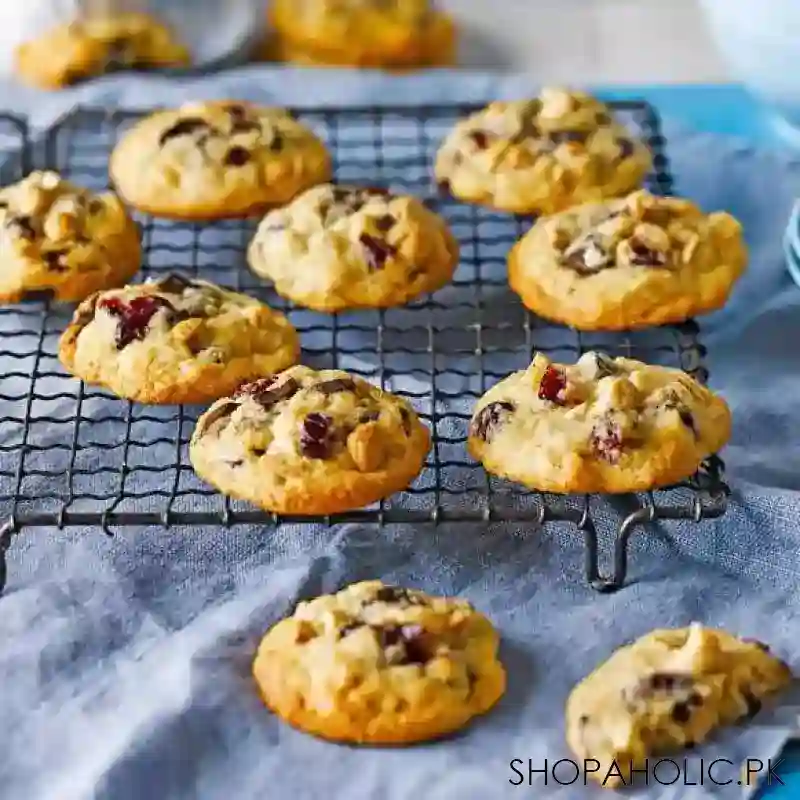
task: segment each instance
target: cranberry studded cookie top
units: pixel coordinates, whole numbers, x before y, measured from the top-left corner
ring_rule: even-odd
[[[283,718],[301,728],[329,739],[379,743],[425,740],[461,727],[472,717],[488,710],[505,691],[505,673],[497,657],[498,637],[490,622],[463,600],[429,596],[423,592],[369,581],[349,586],[340,592],[300,603],[293,614],[276,625],[263,637],[252,669],[266,703]]]
[[[559,492],[622,492],[642,490],[672,483],[691,475],[705,458],[722,446],[729,436],[730,415],[725,403],[680,370],[646,365],[636,361],[588,352],[573,365],[555,364],[539,353],[529,368],[499,382],[479,400],[469,430],[468,450],[492,473],[515,480],[531,488]]]
[[[216,218],[246,216],[289,201],[301,191],[331,177],[330,158],[322,142],[307,128],[282,109],[261,107],[246,102],[220,101],[189,104],[175,110],[158,112],[142,120],[124,135],[111,156],[111,175],[120,193],[134,206],[152,213],[183,218]]]
[[[539,220],[514,247],[509,258],[509,283],[528,307],[539,315],[583,329],[625,329],[677,322],[722,306],[745,268],[747,256],[740,223],[727,212],[705,213],[688,199],[655,196],[641,189],[626,197],[597,204],[585,204]]]
[[[95,194],[62,179],[56,172],[33,172],[19,183],[0,189],[0,240],[3,264],[0,270],[0,300],[16,301],[29,292],[49,291],[56,299],[68,301],[81,300],[92,291],[123,282],[139,269],[140,250],[138,230],[117,197],[110,193]]]
[[[305,514],[326,513],[360,507],[407,486],[420,470],[431,441],[428,432],[404,400],[382,391],[362,379],[337,370],[316,371],[299,366],[243,386],[237,392],[213,406],[199,420],[189,449],[196,472],[226,493],[250,500],[270,510]]]
[[[567,741],[578,758],[599,760],[601,768],[594,774],[601,782],[609,773],[613,777],[605,785],[614,788],[629,780],[632,767],[643,767],[646,757],[672,752],[701,743],[718,726],[751,719],[759,710],[767,697],[787,687],[792,678],[789,668],[762,643],[740,639],[726,632],[695,624],[687,628],[656,630],[618,650],[572,691],[566,706]],[[610,772],[615,761],[619,770]]]
[[[300,347],[296,333],[285,317],[253,299],[200,280],[171,274],[160,280],[96,294],[81,304],[61,340],[60,358],[69,371],[88,382],[104,385],[121,396],[148,402],[199,402],[223,396],[244,380],[293,363]]]
[[[254,272],[274,282],[279,293],[300,304],[322,311],[402,305],[419,294],[437,289],[451,278],[458,260],[458,245],[442,218],[429,210],[416,198],[393,194],[378,188],[326,184],[310,189],[283,208],[268,213],[260,225],[249,251],[249,262]]]
[[[538,98],[525,101],[497,102],[459,122],[445,140],[437,156],[435,169],[442,188],[463,199],[518,213],[552,213],[578,203],[618,196],[638,186],[650,167],[651,159],[646,147],[617,122],[606,105],[585,93],[546,88]]]

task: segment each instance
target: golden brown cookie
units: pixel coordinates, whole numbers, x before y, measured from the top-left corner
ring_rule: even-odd
[[[337,370],[315,371],[301,365],[241,387],[234,395],[216,402],[198,421],[190,446],[190,459],[198,475],[226,495],[246,500],[270,512],[300,515],[324,515],[361,508],[408,487],[422,469],[430,444],[430,434],[405,400],[377,388],[362,379]]]
[[[112,153],[110,165],[111,177],[120,195],[132,206],[155,215],[191,219],[212,219],[249,216],[283,204],[308,187],[328,180],[331,175],[331,161],[324,144],[308,129],[282,109],[262,107],[243,102],[216,101],[187,104],[178,109],[157,112],[143,119],[126,132]]]
[[[548,214],[579,204],[622,195],[639,186],[650,169],[651,157],[647,147],[632,136],[614,117],[609,107],[586,93],[551,88],[543,90],[539,97],[532,100],[493,103],[457,123],[442,145],[436,157],[435,173],[441,187],[461,199],[505,211],[526,214]]]
[[[642,189],[622,199],[581,206],[539,220],[512,250],[509,259],[509,283],[526,306],[538,315],[585,330],[621,330],[678,322],[722,307],[747,264],[747,251],[739,222],[725,212],[705,214],[689,200],[655,196]]]
[[[443,219],[414,197],[391,194],[382,189],[326,184],[308,190],[285,207],[268,213],[260,225],[249,249],[248,260],[253,271],[274,283],[277,291],[297,304],[321,311],[333,312],[350,308],[376,308],[402,305],[421,294],[435,291],[450,281],[458,263],[459,245]]]
[[[497,655],[499,637],[489,620],[464,600],[431,596],[415,590],[366,581],[298,605],[293,614],[276,624],[262,639],[253,666],[254,679],[267,706],[288,723],[304,731],[330,740],[372,744],[406,744],[438,738],[463,728],[473,717],[486,713],[504,694],[507,677]]]
[[[478,402],[472,418],[467,449],[490,473],[516,481],[532,489],[562,493],[621,493],[642,491],[673,484],[694,474],[704,459],[722,447],[730,437],[731,415],[724,401],[680,370],[646,364],[630,359],[609,357],[601,353],[588,352],[572,365],[552,363],[544,354],[537,354],[529,368],[511,375],[497,383]]]
[[[571,692],[566,708],[567,741],[578,759],[599,761],[599,769],[587,773],[608,788],[616,788],[631,782],[632,769],[643,770],[647,757],[669,753],[701,743],[718,727],[753,718],[761,708],[763,701],[788,686],[792,678],[789,667],[773,655],[764,643],[738,638],[726,632],[694,624],[688,628],[656,630],[619,649]]]
[[[272,371],[278,371],[294,363],[299,353],[299,342],[295,330],[284,316],[254,299],[200,280],[171,275],[160,280],[95,294],[81,304],[60,342],[59,358],[68,372],[90,384],[103,386],[118,396],[149,404],[200,403],[212,401],[231,392],[243,382]]]
[[[276,33],[271,47],[278,59],[316,65],[386,68],[399,70],[438,65],[452,65],[456,62],[457,30],[452,17],[434,9],[430,0],[399,0],[393,4],[377,0],[310,0],[299,7],[295,0],[274,0],[270,9],[270,18]]]
[[[39,88],[58,89],[110,72],[128,69],[142,70],[184,67],[190,65],[190,54],[186,47],[178,41],[170,29],[154,17],[141,13],[122,13],[109,16],[94,16],[58,25],[19,47],[16,54],[16,67],[19,78]]]
[[[141,253],[138,228],[116,196],[110,193],[95,194],[64,180],[55,172],[34,172],[20,182],[0,189],[0,302],[17,302],[30,295],[45,294],[58,301],[75,302],[98,290],[124,284],[139,270]]]

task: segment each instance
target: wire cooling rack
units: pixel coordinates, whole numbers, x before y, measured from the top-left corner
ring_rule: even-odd
[[[625,516],[604,530],[601,520],[609,519],[607,502],[597,497],[566,497],[528,491],[488,475],[466,455],[465,440],[472,404],[490,386],[513,370],[527,367],[535,350],[569,362],[590,348],[679,367],[703,381],[707,379],[696,323],[624,334],[588,334],[544,322],[527,312],[507,287],[505,261],[509,249],[531,221],[461,203],[445,196],[430,178],[435,149],[457,118],[473,110],[472,106],[293,110],[323,137],[332,151],[337,181],[369,184],[417,194],[446,217],[461,243],[461,264],[451,286],[399,309],[323,315],[291,307],[248,270],[243,257],[256,223],[238,220],[209,224],[178,223],[140,215],[145,257],[138,280],[179,270],[245,291],[286,312],[302,336],[304,361],[312,366],[345,368],[408,398],[433,430],[433,444],[425,469],[412,488],[371,507],[318,520],[330,524],[348,521],[382,524],[517,521],[541,526],[550,521],[571,522],[586,541],[585,577],[597,591],[614,591],[626,580],[628,539],[639,527],[659,519],[699,520],[723,515],[728,501],[720,461],[713,457],[695,477],[680,486],[620,500]],[[110,534],[118,526],[309,522],[308,518],[280,518],[218,495],[195,476],[188,461],[187,443],[201,408],[144,406],[116,399],[67,376],[57,363],[57,342],[73,311],[36,296],[17,306],[0,307],[0,590],[6,578],[5,555],[15,533],[28,526],[98,526]],[[108,186],[107,158],[121,131],[137,119],[137,114],[84,109],[72,113],[34,143],[23,119],[0,115],[0,140],[17,155],[6,157],[0,175],[5,184],[34,169],[49,168],[96,190]],[[644,102],[612,103],[618,115],[652,147],[655,171],[649,180],[651,190],[670,194],[672,182],[657,113]],[[601,573],[599,532],[611,541],[612,569]]]

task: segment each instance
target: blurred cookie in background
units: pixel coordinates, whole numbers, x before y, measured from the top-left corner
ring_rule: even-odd
[[[45,89],[63,88],[106,73],[124,70],[145,70],[184,67],[191,65],[191,58],[188,48],[179,41],[172,30],[150,14],[133,13],[93,16],[62,23],[23,43],[17,48],[15,56],[15,70],[20,79],[30,85]]]
[[[278,61],[314,66],[340,66],[405,70],[429,67],[453,66],[457,60],[457,31],[453,18],[435,9],[431,0],[399,0],[395,3],[386,3],[379,0],[312,0],[299,8],[295,0],[273,0],[269,10],[269,18],[273,31],[262,45],[257,55],[261,60]]]

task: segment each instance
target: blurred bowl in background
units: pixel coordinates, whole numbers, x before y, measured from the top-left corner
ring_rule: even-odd
[[[764,104],[774,126],[782,137],[800,148],[800,36],[800,0],[700,0],[712,38],[735,77],[758,99]]]

